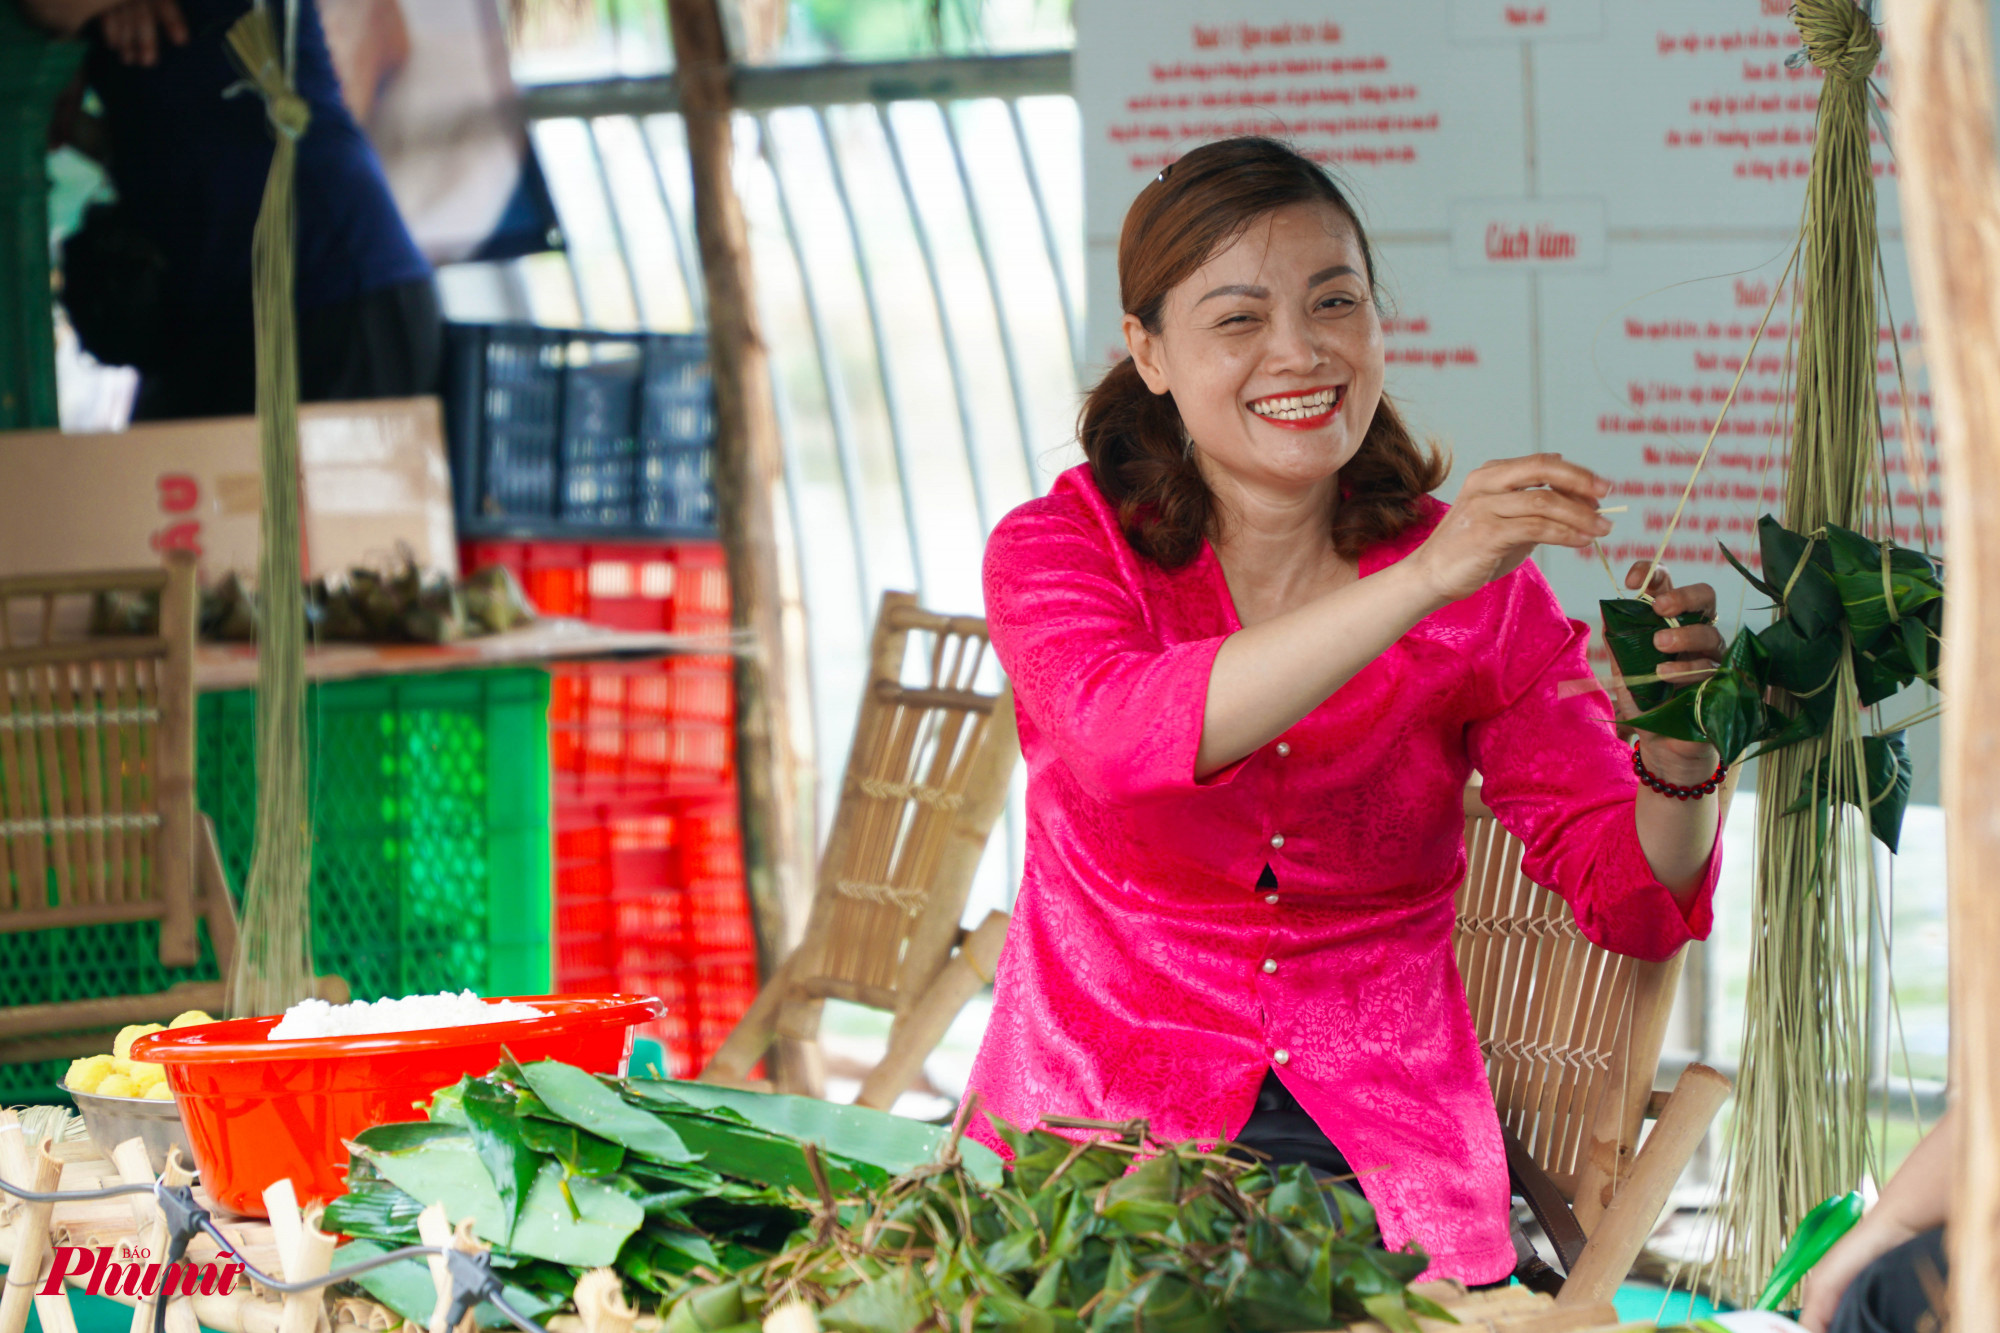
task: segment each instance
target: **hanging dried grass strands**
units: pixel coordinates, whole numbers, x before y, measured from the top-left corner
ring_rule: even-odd
[[[1866,731],[1850,655],[1843,652],[1830,691],[1831,719],[1819,737],[1763,757],[1758,778],[1756,911],[1738,1096],[1732,1123],[1719,1287],[1741,1303],[1754,1297],[1800,1219],[1824,1199],[1854,1189],[1875,1156],[1869,1136],[1868,923],[1877,906],[1863,742]],[[1830,523],[1867,532],[1881,531],[1889,501],[1882,488],[1875,283],[1880,263],[1869,136],[1871,76],[1880,53],[1879,35],[1853,0],[1796,0],[1793,11],[1809,58],[1823,73],[1799,267],[1796,380],[1784,527],[1812,535]],[[1800,793],[1820,793],[1799,809]],[[1783,712],[1800,706],[1780,698]]]
[[[298,371],[294,298],[295,229],[293,183],[298,143],[309,123],[309,109],[294,89],[268,10],[260,3],[231,27],[228,44],[252,91],[263,99],[276,141],[253,239],[253,293],[256,353],[256,394],[263,487],[259,589],[262,597],[257,690],[257,792],[256,835],[228,1003],[231,1017],[278,1013],[315,991],[310,946],[310,821],[305,770],[302,560],[298,483]]]

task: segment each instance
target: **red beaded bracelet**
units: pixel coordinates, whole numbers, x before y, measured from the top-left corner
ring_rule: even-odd
[[[1633,748],[1633,768],[1639,781],[1655,792],[1681,800],[1698,800],[1716,791],[1724,779],[1726,771],[1726,763],[1719,763],[1713,775],[1702,783],[1690,786],[1682,786],[1666,782],[1652,774],[1644,765],[1640,749],[1640,742],[1635,741]]]

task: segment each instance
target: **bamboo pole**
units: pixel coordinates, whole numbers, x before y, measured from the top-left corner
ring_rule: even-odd
[[[812,824],[814,767],[806,687],[802,605],[793,562],[780,551],[781,532],[783,461],[766,344],[761,333],[747,232],[733,180],[731,65],[719,0],[670,0],[667,6],[692,173],[696,228],[706,289],[717,426],[715,473],[721,538],[727,557],[734,627],[749,638],[753,651],[737,659],[737,743],[744,858],[764,974],[772,975],[795,943],[810,908],[815,876]],[[786,1086],[817,1091],[821,1083],[816,1047],[781,1041],[772,1055]]]
[[[2000,823],[1992,816],[2000,767],[2000,676],[1980,664],[2000,643],[2000,596],[1985,591],[2000,574],[2000,538],[1987,511],[2000,496],[2000,160],[1996,160],[1994,82],[1986,0],[1889,0],[1885,17],[1899,95],[1892,120],[1907,246],[1929,367],[1943,474],[1951,576],[1944,641],[1943,692],[1959,722],[1944,729],[1942,774],[1950,889],[1952,1079],[1961,1128],[1950,1225],[1951,1309],[1953,1333],[1993,1333],[2000,1328],[2000,973],[1986,964],[2000,951]]]

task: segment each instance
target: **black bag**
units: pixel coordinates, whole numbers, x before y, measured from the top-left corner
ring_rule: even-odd
[[[97,203],[88,207],[79,230],[63,241],[61,301],[84,349],[101,364],[131,366],[145,372],[159,367],[165,347],[164,305],[168,263],[160,249],[131,219],[130,210],[117,203]]]

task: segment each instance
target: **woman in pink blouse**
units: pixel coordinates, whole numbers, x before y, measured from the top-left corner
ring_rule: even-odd
[[[1382,392],[1385,358],[1369,248],[1356,214],[1323,170],[1276,142],[1242,138],[1196,148],[1143,190],[1126,217],[1118,257],[1128,358],[1108,373],[1086,403],[1080,431],[1088,461],[998,525],[985,555],[985,601],[995,649],[1014,686],[1029,784],[1026,868],[996,984],[996,1009],[970,1081],[991,1113],[1025,1127],[1046,1114],[1146,1120],[1164,1140],[1240,1138],[1286,1159],[1351,1170],[1377,1210],[1387,1244],[1421,1243],[1436,1275],[1480,1283],[1505,1279],[1515,1265],[1500,1129],[1451,947],[1455,891],[1465,867],[1460,793],[1476,769],[1489,807],[1527,845],[1526,871],[1568,899],[1586,935],[1617,952],[1659,959],[1709,931],[1718,803],[1642,789],[1603,693],[1560,688],[1587,675],[1585,627],[1567,619],[1529,556],[1538,544],[1584,547],[1610,529],[1596,509],[1609,484],[1553,454],[1488,464],[1470,475],[1452,507],[1430,498],[1447,466],[1413,442]],[[1709,748],[1645,735],[1641,761],[1661,782],[1696,788],[1717,771]],[[1713,627],[1664,631],[1659,646],[1684,658],[1664,674],[1696,674],[1721,654]],[[1662,578],[1652,590],[1665,615],[1713,607],[1709,588],[1672,589]]]

